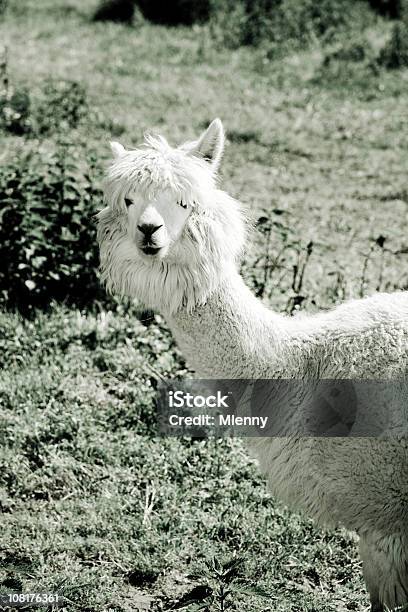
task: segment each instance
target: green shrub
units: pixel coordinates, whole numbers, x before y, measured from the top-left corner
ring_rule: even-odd
[[[55,152],[47,155],[39,152],[31,151],[19,156],[0,167],[0,200],[2,204],[0,214],[0,298],[3,303],[25,310],[35,306],[46,306],[53,300],[65,301],[81,304],[88,303],[101,293],[96,273],[98,258],[93,217],[97,207],[94,197],[96,193],[90,173],[93,169],[87,167],[70,145],[60,144]]]
[[[369,4],[375,11],[384,16],[392,18],[400,18],[403,7],[404,0],[369,0]]]
[[[6,65],[4,65],[3,83],[0,87],[0,130],[19,135],[46,136],[56,133],[66,132],[77,128],[85,118],[89,118],[89,112],[86,91],[82,85],[75,81],[50,79],[46,80],[38,98],[32,98],[27,90],[23,87],[17,87],[9,83],[6,71]]]
[[[166,25],[191,25],[197,22],[202,22],[208,20],[211,10],[211,0],[167,0],[167,3],[162,0],[137,0],[137,3],[144,17],[154,23]]]
[[[113,21],[115,22],[131,24],[133,20],[135,9],[135,0],[102,0],[93,15],[93,21]]]
[[[242,3],[245,11],[246,19],[243,25],[241,42],[245,45],[258,45],[264,38],[270,34],[271,29],[273,29],[274,18],[278,18],[278,8],[282,0],[244,0]]]
[[[31,103],[28,91],[24,88],[15,88],[10,84],[8,72],[8,50],[5,46],[0,53],[0,129],[16,134],[20,135],[29,131],[31,126],[30,121],[30,109]],[[0,15],[4,6],[0,0]]]
[[[212,0],[212,14],[211,25],[214,34],[222,43],[231,48],[236,48],[242,45],[248,45],[257,46],[266,38],[270,39],[274,24],[278,13],[278,7],[281,3],[281,0]]]
[[[212,25],[217,34],[228,46],[235,47],[242,45],[255,45],[266,44],[287,47],[289,41],[291,47],[300,48],[317,39],[331,40],[338,33],[354,26],[356,21],[361,21],[361,14],[364,18],[369,10],[367,4],[361,1],[353,2],[349,0],[321,0],[317,2],[313,0],[242,0],[238,1],[230,0],[213,0],[213,14]]]
[[[313,0],[283,0],[280,9],[278,19],[279,30],[282,37],[287,37],[307,43],[314,37],[319,38],[324,37],[340,29],[345,28],[349,25],[352,18],[352,6],[349,0],[320,0],[318,3]]]
[[[376,60],[376,51],[368,39],[360,32],[355,35],[344,36],[333,44],[325,47],[320,65],[316,67],[312,81],[314,84],[347,92],[353,91],[364,97],[371,97],[378,88],[378,78],[379,69]]]
[[[75,81],[48,79],[45,83],[42,90],[40,100],[34,111],[35,132],[40,135],[44,135],[71,130],[77,128],[81,122],[88,114],[88,107],[86,91],[83,85]]]
[[[394,69],[408,67],[408,27],[403,21],[399,21],[394,24],[391,35],[389,40],[381,51],[378,60],[379,64],[389,69]]]
[[[31,120],[30,116],[31,104],[29,93],[25,88],[15,89],[8,87],[0,92],[0,129],[14,134],[21,135],[30,132],[31,128]]]
[[[373,55],[373,50],[370,44],[367,40],[361,38],[358,40],[348,40],[343,44],[339,44],[332,48],[327,50],[324,54],[323,64],[327,66],[334,61],[351,62],[361,62]]]

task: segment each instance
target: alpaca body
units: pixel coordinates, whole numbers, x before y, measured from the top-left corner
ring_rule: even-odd
[[[187,360],[201,378],[230,379],[361,379],[408,380],[408,293],[378,294],[372,297],[348,302],[331,311],[309,316],[284,317],[271,311],[253,296],[238,273],[237,263],[245,241],[244,219],[238,203],[216,188],[214,175],[223,149],[223,133],[221,123],[215,120],[197,142],[173,149],[162,139],[148,139],[146,150],[127,151],[117,143],[112,146],[116,159],[111,167],[106,188],[107,207],[99,213],[98,238],[100,246],[102,278],[110,291],[137,297],[148,307],[158,310],[163,314]],[[373,612],[408,603],[408,437],[404,436],[329,438],[287,436],[249,439],[248,444],[268,478],[272,491],[292,507],[303,511],[323,525],[341,524],[358,532],[365,579],[371,598]],[[301,419],[295,409],[287,418]]]
[[[370,298],[348,302],[329,312],[310,316],[290,318],[278,315],[265,308],[249,291],[236,271],[234,276],[230,275],[204,306],[199,307],[189,315],[184,312],[168,317],[169,326],[188,361],[202,378],[286,378],[377,379],[406,378],[408,370],[408,292],[392,294],[378,294]],[[321,523],[332,524],[340,523],[359,532],[375,527],[387,530],[408,531],[408,440],[392,438],[305,438],[294,440],[290,438],[254,438],[250,442],[274,492],[290,504],[306,511]],[[371,495],[366,487],[364,496],[359,495],[363,477],[373,488],[372,516],[357,510],[359,501],[364,508]],[[384,459],[384,447],[387,451],[388,470],[382,482],[374,477]],[[339,467],[347,464],[344,477],[340,478]]]
[[[408,292],[375,295],[371,297],[346,303],[329,312],[305,317],[286,318],[269,311],[251,294],[237,273],[230,272],[206,304],[188,314],[184,311],[168,318],[168,323],[187,360],[202,378],[328,378],[385,379],[406,378],[408,371]],[[322,525],[333,526],[340,524],[358,533],[361,539],[360,550],[364,565],[365,577],[373,602],[373,609],[381,610],[380,602],[384,602],[391,608],[408,601],[408,438],[322,438],[264,437],[247,439],[249,450],[256,457],[273,493],[294,509],[304,512]]]

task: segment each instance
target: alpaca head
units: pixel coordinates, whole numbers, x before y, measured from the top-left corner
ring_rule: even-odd
[[[138,298],[144,306],[172,313],[183,307],[190,310],[200,303],[204,303],[211,292],[217,287],[226,271],[235,265],[244,243],[245,226],[239,204],[217,188],[216,175],[224,147],[224,134],[221,120],[215,119],[197,141],[186,143],[176,148],[171,147],[164,138],[148,136],[140,149],[128,150],[118,143],[111,144],[114,156],[105,183],[105,198],[107,207],[98,214],[98,240],[100,248],[102,278],[110,291]]]

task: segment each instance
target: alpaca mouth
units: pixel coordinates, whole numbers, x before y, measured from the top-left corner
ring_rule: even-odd
[[[141,248],[142,252],[147,255],[155,255],[161,250],[160,246],[159,248],[157,248],[150,246],[146,246]]]

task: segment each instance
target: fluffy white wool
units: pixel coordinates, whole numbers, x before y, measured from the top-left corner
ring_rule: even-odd
[[[187,359],[201,377],[218,378],[406,378],[408,367],[408,293],[378,294],[370,298],[348,302],[331,311],[311,316],[288,318],[272,312],[251,294],[239,274],[237,264],[245,241],[245,219],[238,203],[217,188],[214,171],[222,155],[223,135],[221,123],[213,123],[197,142],[173,150],[164,139],[148,139],[144,148],[134,151],[116,148],[116,157],[109,171],[106,186],[106,207],[99,215],[98,239],[100,244],[102,277],[110,291],[135,296],[146,305],[163,313]],[[251,441],[252,448],[269,480],[272,490],[293,507],[303,510],[323,524],[342,524],[359,532],[366,584],[370,592],[373,610],[382,610],[384,604],[392,608],[408,601],[408,439],[394,437],[385,439],[363,438],[314,439],[266,438]],[[123,200],[129,192],[138,191],[150,202],[164,188],[189,201],[192,209],[179,240],[170,246],[165,259],[141,257],[129,230],[128,214]]]

